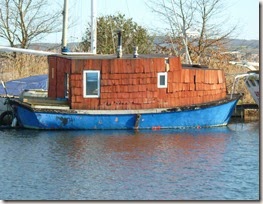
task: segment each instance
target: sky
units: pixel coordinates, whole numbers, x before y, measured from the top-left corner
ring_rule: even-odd
[[[163,31],[169,25],[164,25],[163,23],[156,14],[152,12],[150,8],[146,4],[147,0],[96,0],[97,4],[97,16],[111,15],[115,15],[119,12],[126,15],[127,18],[132,18],[135,22],[144,27],[150,30],[154,28],[158,28]],[[229,18],[228,24],[225,26],[229,26],[238,24],[239,26],[238,33],[236,33],[235,38],[240,39],[245,39],[250,40],[254,39],[259,40],[259,0],[226,0],[227,8],[228,9],[224,9],[224,15]],[[85,32],[87,24],[90,20],[90,15],[91,13],[90,8],[91,0],[69,0],[69,17],[74,19],[76,26],[69,30],[68,37],[68,42],[80,41]],[[61,33],[56,34],[48,36],[48,41],[54,41],[60,43],[61,39]],[[54,0],[62,4],[64,0]]]
[[[112,15],[119,13],[125,14],[127,18],[132,18],[137,23],[150,31],[154,29],[158,29],[163,32],[169,25],[164,24],[162,20],[146,5],[147,0],[96,0],[97,4],[97,16]],[[227,16],[229,20],[225,27],[239,24],[238,34],[237,32],[234,38],[250,40],[253,39],[259,40],[259,0],[225,0],[227,9],[224,9],[224,16]],[[91,0],[69,0],[69,17],[71,21],[74,21],[75,26],[68,30],[68,42],[77,42],[81,41],[87,27],[88,22],[90,22],[91,8]],[[41,40],[41,42],[61,43],[62,33],[51,34]],[[52,7],[60,5],[62,7],[64,0],[50,0],[50,6]]]

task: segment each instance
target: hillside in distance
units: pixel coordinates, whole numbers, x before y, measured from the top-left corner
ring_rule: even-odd
[[[259,52],[259,40],[251,40],[233,39],[229,39],[229,41],[227,47],[228,51],[237,51],[254,54],[258,54]],[[61,46],[60,44],[56,43],[34,43],[30,45],[29,49],[33,49],[47,51],[47,50],[51,51],[55,51],[60,52]],[[74,50],[78,47],[79,43],[80,42],[72,42],[67,44],[70,50]],[[160,36],[156,36],[154,40],[154,43],[157,44],[162,44],[163,42],[164,37]]]
[[[230,39],[228,46],[228,50],[231,51],[239,51],[254,54],[258,54],[259,52],[259,40],[250,40],[234,39]]]

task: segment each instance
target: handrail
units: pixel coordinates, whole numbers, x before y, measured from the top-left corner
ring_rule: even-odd
[[[240,74],[236,76],[235,76],[234,80],[235,78],[234,82],[232,86],[231,94],[230,98],[232,99],[233,93],[234,95],[236,85],[239,80],[239,79],[244,77],[256,75],[256,73],[246,73],[244,74]]]
[[[45,51],[34,50],[30,49],[20,48],[8,47],[4,46],[0,46],[0,52],[17,52],[30,54],[39,55],[46,56],[55,54],[59,54],[58,53]]]

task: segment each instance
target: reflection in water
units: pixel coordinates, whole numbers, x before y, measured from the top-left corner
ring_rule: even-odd
[[[245,128],[227,127],[203,129],[179,130],[162,130],[154,131],[150,130],[138,131],[24,131],[7,131],[0,134],[4,156],[0,156],[0,161],[5,168],[0,169],[4,186],[0,186],[0,198],[7,199],[67,199],[110,200],[114,199],[135,200],[186,200],[213,199],[217,200],[232,199],[258,199],[258,126],[245,125]]]
[[[103,153],[107,155],[115,153],[115,156],[119,156],[121,160],[136,160],[145,158],[146,160],[154,155],[157,156],[168,151],[172,154],[167,154],[167,156],[163,162],[168,163],[177,161],[181,158],[187,157],[187,161],[191,162],[200,158],[200,154],[202,154],[202,159],[213,165],[221,161],[223,153],[225,149],[225,143],[228,138],[230,131],[228,128],[216,128],[212,131],[207,129],[198,129],[190,131],[182,130],[143,131],[138,132],[136,131],[110,131],[104,132],[100,131],[96,132],[85,131],[59,132],[53,132],[56,136],[58,135],[56,142],[56,149],[52,149],[52,151],[58,151],[59,153],[52,152],[58,154],[66,153],[68,156],[78,160],[86,160],[91,155]]]

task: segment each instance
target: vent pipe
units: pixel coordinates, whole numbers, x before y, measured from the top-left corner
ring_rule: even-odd
[[[117,54],[117,58],[121,58],[122,56],[122,31],[121,30],[117,30],[118,38]]]
[[[138,58],[138,46],[134,46],[133,58]]]

